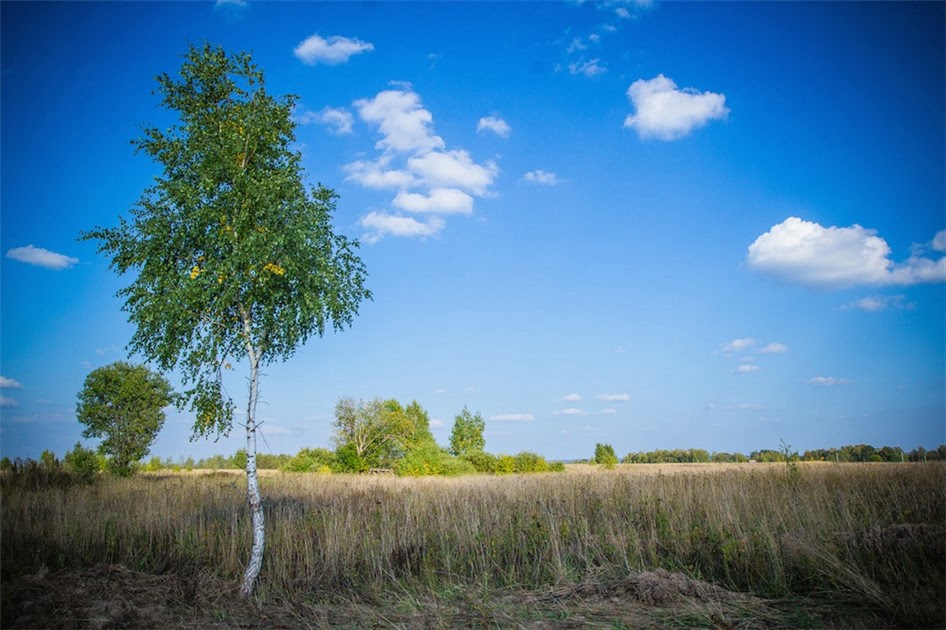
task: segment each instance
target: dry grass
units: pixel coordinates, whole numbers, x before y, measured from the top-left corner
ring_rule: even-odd
[[[518,593],[513,613],[487,605],[482,622],[503,626],[507,614],[520,620],[531,601],[544,616],[555,602],[574,601],[561,593],[600,597],[599,611],[614,597],[639,604],[700,602],[701,625],[713,625],[711,605],[732,622],[741,606],[758,619],[768,618],[758,604],[724,595],[737,592],[779,601],[810,597],[822,623],[846,625],[840,611],[869,613],[870,624],[942,626],[946,617],[946,529],[946,466],[939,464],[803,464],[794,474],[784,465],[632,465],[605,472],[589,467],[572,467],[569,474],[406,479],[389,477],[274,474],[263,478],[269,532],[260,592],[261,601],[292,601],[297,607],[314,598],[337,597],[352,601],[416,603],[415,611],[433,605],[445,609],[440,619],[450,625],[458,594]],[[249,526],[239,476],[220,474],[151,474],[128,480],[104,480],[93,485],[23,489],[4,479],[2,522],[4,618],[16,607],[9,585],[27,583],[26,575],[113,565],[149,575],[201,576],[209,584],[235,584],[248,554]],[[651,589],[643,575],[672,576]]]

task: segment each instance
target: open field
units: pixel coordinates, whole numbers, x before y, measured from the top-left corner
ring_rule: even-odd
[[[152,474],[130,479],[104,479],[90,485],[2,479],[2,623],[3,627],[208,626],[413,626],[640,627],[644,626],[811,627],[945,626],[946,620],[946,464],[628,465],[609,471],[577,465],[564,474],[405,479],[392,477],[272,473],[262,478],[267,514],[267,551],[257,598],[251,602],[235,601],[236,586],[250,543],[248,516],[242,496],[242,477],[228,473]]]

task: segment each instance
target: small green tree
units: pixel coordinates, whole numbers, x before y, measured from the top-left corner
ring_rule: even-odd
[[[389,467],[415,444],[413,440],[424,438],[423,434],[418,435],[418,423],[426,421],[426,412],[420,417],[410,417],[396,400],[375,399],[367,402],[343,397],[337,402],[335,414],[335,434],[333,439],[338,449],[336,453],[339,459],[357,466],[357,470]],[[342,447],[350,446],[355,457],[341,451]]]
[[[63,462],[67,469],[81,478],[86,481],[91,481],[95,479],[99,471],[99,463],[96,454],[93,450],[84,448],[78,441],[71,452],[69,451],[64,455]]]
[[[109,456],[109,469],[121,476],[130,475],[136,462],[148,454],[150,446],[165,421],[164,408],[173,403],[174,397],[170,384],[164,377],[145,367],[120,361],[94,370],[86,377],[83,388],[78,395],[76,411],[78,420],[87,427],[81,435],[86,438],[101,438],[100,451]]]
[[[450,439],[450,452],[458,457],[468,453],[481,452],[485,449],[485,439],[483,435],[485,428],[485,422],[479,413],[473,414],[465,406],[460,414],[456,415]]]
[[[263,74],[246,53],[228,55],[222,48],[209,45],[189,49],[177,78],[163,73],[157,80],[162,103],[178,120],[170,128],[147,127],[135,147],[155,160],[163,171],[132,210],[132,220],[119,219],[118,228],[96,228],[82,237],[99,241],[99,251],[111,256],[111,266],[120,273],[138,271],[131,284],[119,292],[136,330],[129,347],[165,369],[179,368],[186,387],[181,399],[195,413],[194,436],[229,433],[235,405],[223,388],[223,371],[245,359],[249,373],[245,420],[247,495],[252,520],[253,544],[240,589],[243,597],[251,596],[262,564],[265,541],[264,515],[257,472],[256,417],[261,366],[289,357],[312,336],[321,336],[328,326],[340,331],[351,324],[361,302],[371,296],[364,287],[365,269],[355,252],[358,244],[332,232],[331,218],[337,195],[327,187],[307,187],[295,143],[292,113],[296,97],[275,98],[266,91]]]
[[[604,466],[609,469],[613,469],[618,462],[618,459],[614,450],[610,444],[597,443],[595,448],[594,463]]]

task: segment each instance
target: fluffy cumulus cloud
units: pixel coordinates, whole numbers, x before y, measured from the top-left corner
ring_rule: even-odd
[[[22,389],[22,384],[14,379],[8,378],[9,377],[0,376],[0,388],[18,389]]]
[[[31,244],[24,247],[13,248],[7,251],[6,257],[20,262],[54,270],[60,270],[69,268],[78,263],[78,259],[41,248],[37,248]]]
[[[306,64],[311,65],[322,63],[329,65],[338,65],[346,62],[354,55],[374,50],[374,46],[370,43],[355,39],[339,36],[333,36],[326,38],[313,34],[297,45],[294,50],[295,56]]]
[[[549,172],[540,169],[524,173],[523,179],[524,181],[537,184],[552,186],[558,184],[560,181],[555,173]]]
[[[936,260],[924,256],[924,247],[917,248],[906,262],[897,264],[890,258],[891,248],[874,230],[855,225],[848,227],[827,227],[795,217],[789,217],[760,236],[748,247],[747,263],[751,268],[785,281],[817,287],[840,288],[861,285],[910,285],[920,283],[946,281],[946,257],[940,257]],[[936,252],[946,239],[939,231],[930,245]]]
[[[480,118],[477,125],[477,132],[489,131],[503,138],[508,138],[511,132],[511,128],[502,118],[495,116],[486,117]]]
[[[365,242],[372,244],[377,242],[386,235],[402,237],[418,237],[425,238],[435,236],[443,229],[445,222],[439,217],[434,216],[423,222],[410,217],[394,215],[375,211],[366,215],[359,220],[359,224],[366,230],[364,237]]]
[[[473,213],[474,198],[487,196],[499,170],[494,162],[477,163],[465,149],[447,149],[446,142],[433,131],[433,114],[424,107],[420,97],[408,84],[399,83],[373,97],[354,101],[354,107],[361,119],[379,132],[380,137],[375,146],[380,154],[373,159],[359,160],[345,166],[346,178],[368,188],[398,190],[390,204],[399,212],[430,214],[429,220],[421,221],[407,215],[375,211],[362,218],[360,223],[367,231],[365,242],[374,243],[387,235],[405,237],[434,237],[446,226],[442,215],[469,215]],[[481,119],[480,127],[499,133],[509,127],[500,118]]]
[[[767,354],[777,354],[784,353],[788,351],[788,346],[784,344],[776,342],[773,342],[768,344],[759,350],[760,353]]]
[[[832,386],[849,384],[851,381],[844,378],[817,376],[808,380],[808,384],[818,386],[828,387]]]
[[[415,213],[469,214],[473,212],[473,197],[461,190],[450,188],[434,188],[426,195],[401,191],[397,195],[392,203],[396,208]]]
[[[525,413],[519,413],[517,414],[503,414],[491,416],[489,420],[499,422],[531,422],[535,420],[533,414]]]
[[[692,88],[679,89],[674,81],[661,74],[655,78],[648,80],[641,79],[634,82],[627,91],[627,96],[636,112],[627,116],[624,122],[624,127],[635,129],[641,138],[650,138],[667,141],[679,139],[712,120],[726,118],[730,110],[725,106],[725,95],[707,91],[702,93]]]

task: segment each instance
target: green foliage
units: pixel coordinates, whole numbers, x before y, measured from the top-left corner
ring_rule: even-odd
[[[460,458],[470,463],[478,473],[496,473],[498,465],[498,457],[482,451],[466,452]]]
[[[40,458],[40,462],[43,468],[50,471],[58,470],[59,466],[59,461],[55,455],[55,453],[47,449],[42,452]]]
[[[501,454],[496,457],[495,472],[497,474],[511,474],[517,472],[516,467],[517,462],[515,457],[507,454]]]
[[[665,450],[659,449],[654,451],[630,453],[622,459],[622,463],[709,463],[711,459],[710,455],[705,449],[681,449]],[[727,454],[720,454],[721,458],[731,462],[731,456]],[[744,462],[746,457],[737,454]]]
[[[81,435],[86,438],[101,438],[100,451],[109,456],[109,469],[122,477],[133,473],[133,464],[147,455],[151,444],[163,425],[165,418],[163,409],[171,403],[174,397],[170,385],[164,377],[143,366],[136,366],[123,362],[117,362],[94,370],[86,377],[83,388],[78,395],[76,411],[79,422],[87,426]]]
[[[334,441],[337,447],[351,445],[361,465],[369,468],[389,468],[409,450],[434,442],[429,430],[429,423],[426,412],[414,401],[406,410],[395,400],[384,401],[377,399],[367,402],[343,397],[336,405]]]
[[[287,472],[329,472],[336,463],[336,454],[329,450],[324,448],[303,448],[293,457],[286,462],[280,469]]]
[[[432,441],[407,452],[393,467],[398,476],[424,476],[431,475],[452,476],[475,473],[477,469],[470,462],[452,455]]]
[[[594,461],[597,464],[602,465],[609,469],[613,469],[618,462],[618,460],[613,447],[609,444],[598,443],[595,448]]]
[[[294,149],[293,97],[274,98],[266,90],[263,75],[245,52],[229,56],[221,47],[190,47],[178,78],[163,74],[157,78],[161,103],[177,120],[170,128],[147,127],[134,145],[158,164],[161,172],[132,209],[130,219],[120,218],[117,228],[96,227],[81,237],[98,241],[99,251],[111,257],[111,268],[134,279],[118,293],[136,329],[129,347],[165,370],[178,369],[188,387],[178,401],[195,412],[194,435],[226,434],[232,427],[234,404],[222,387],[223,371],[239,360],[249,357],[252,367],[287,358],[310,337],[323,334],[327,326],[340,330],[350,325],[361,301],[371,296],[364,286],[366,272],[355,252],[358,244],[332,232],[331,218],[338,195],[321,185],[307,190],[298,151]]]
[[[331,472],[348,473],[352,473],[367,472],[371,467],[359,454],[353,443],[349,442],[338,446],[335,452],[335,457]]]
[[[566,472],[565,464],[560,461],[556,461],[548,463],[548,472]]]
[[[532,452],[524,451],[517,454],[514,459],[514,472],[520,473],[547,472],[549,469],[548,464],[544,457]]]
[[[0,460],[0,472],[12,471],[13,467],[13,463],[12,461],[9,457],[5,456]]]
[[[481,452],[485,449],[485,439],[483,435],[485,428],[485,422],[479,413],[473,414],[465,407],[457,417],[456,415],[450,439],[450,450],[454,455],[461,456],[468,453]]]
[[[93,450],[84,448],[78,441],[72,450],[67,452],[64,456],[63,462],[66,468],[71,472],[86,481],[91,481],[95,479],[99,472],[99,460],[96,454]]]

